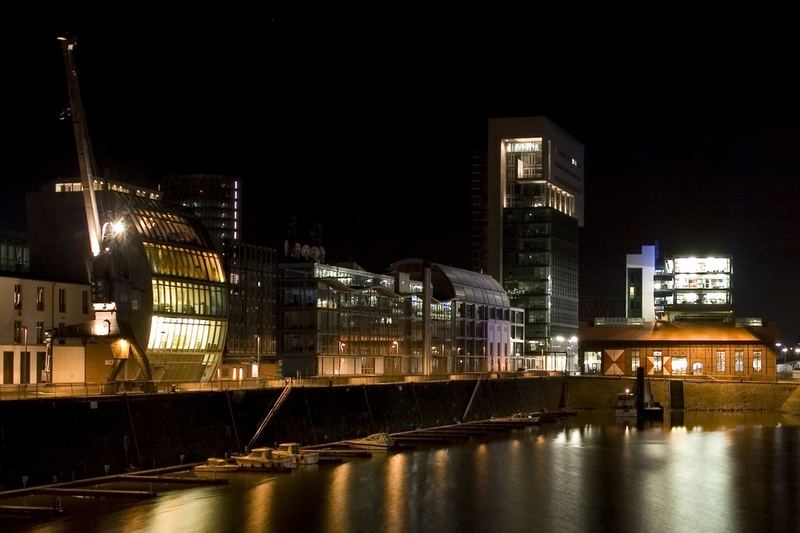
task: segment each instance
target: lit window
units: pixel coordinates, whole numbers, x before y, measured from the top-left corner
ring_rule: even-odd
[[[687,368],[687,356],[676,356],[672,358],[672,374],[686,374]]]
[[[753,354],[753,368],[754,372],[761,372],[762,368],[762,352],[760,351],[754,351]]]
[[[14,294],[13,298],[14,308],[18,310],[22,308],[22,296],[21,285],[16,284],[18,285],[14,285]]]
[[[661,351],[653,351],[653,368],[654,372],[662,372],[663,368],[663,357]]]
[[[734,370],[738,373],[743,372],[744,368],[744,359],[742,351],[735,351],[734,356]]]
[[[725,372],[725,351],[716,351],[716,372]]]
[[[633,350],[631,353],[631,369],[635,374],[640,365],[640,351],[638,350]]]

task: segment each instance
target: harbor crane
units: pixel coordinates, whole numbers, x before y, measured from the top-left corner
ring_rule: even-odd
[[[101,215],[97,199],[95,165],[82,102],[73,51],[77,43],[73,37],[58,36],[63,52],[70,106],[69,113],[72,121],[80,171],[85,216],[91,254],[87,261],[87,272],[92,291],[92,302],[95,318],[91,330],[92,335],[114,338],[111,346],[115,363],[108,380],[114,382],[131,354],[139,366],[146,384],[152,384],[152,373],[147,357],[123,320],[118,320],[123,309],[118,309],[115,295],[121,282],[115,276],[115,258],[116,248],[113,244],[115,239],[126,231],[123,219],[101,221]]]

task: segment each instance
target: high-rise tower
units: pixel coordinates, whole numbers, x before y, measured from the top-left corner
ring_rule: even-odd
[[[519,117],[514,118],[490,119],[489,124],[487,170],[486,272],[502,283],[514,306],[524,308],[526,315],[525,356],[527,368],[546,370],[577,370],[578,296],[578,227],[583,224],[584,146],[545,117]]]

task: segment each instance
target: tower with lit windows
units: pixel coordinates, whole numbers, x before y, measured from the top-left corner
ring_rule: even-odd
[[[188,175],[173,175],[162,178],[160,188],[165,201],[176,203],[188,208],[197,215],[208,230],[215,244],[222,250],[225,244],[240,240],[241,230],[240,189],[242,180],[235,176],[203,174],[192,174]]]
[[[161,191],[166,201],[177,203],[195,213],[209,232],[222,256],[223,266],[227,274],[229,310],[228,333],[220,376],[234,378],[257,377],[259,364],[273,362],[276,351],[276,290],[277,270],[276,251],[272,248],[243,242],[241,217],[242,207],[242,178],[229,175],[191,174],[165,176],[161,181]]]
[[[583,224],[583,200],[584,146],[545,117],[516,117],[489,120],[487,170],[485,271],[503,284],[511,300],[511,305],[525,309],[526,318],[525,339],[526,368],[546,370],[577,370],[578,298],[578,227]]]

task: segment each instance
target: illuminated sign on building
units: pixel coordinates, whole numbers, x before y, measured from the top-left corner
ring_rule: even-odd
[[[508,142],[505,144],[506,152],[510,153],[531,152],[541,152],[541,140],[532,142]]]

